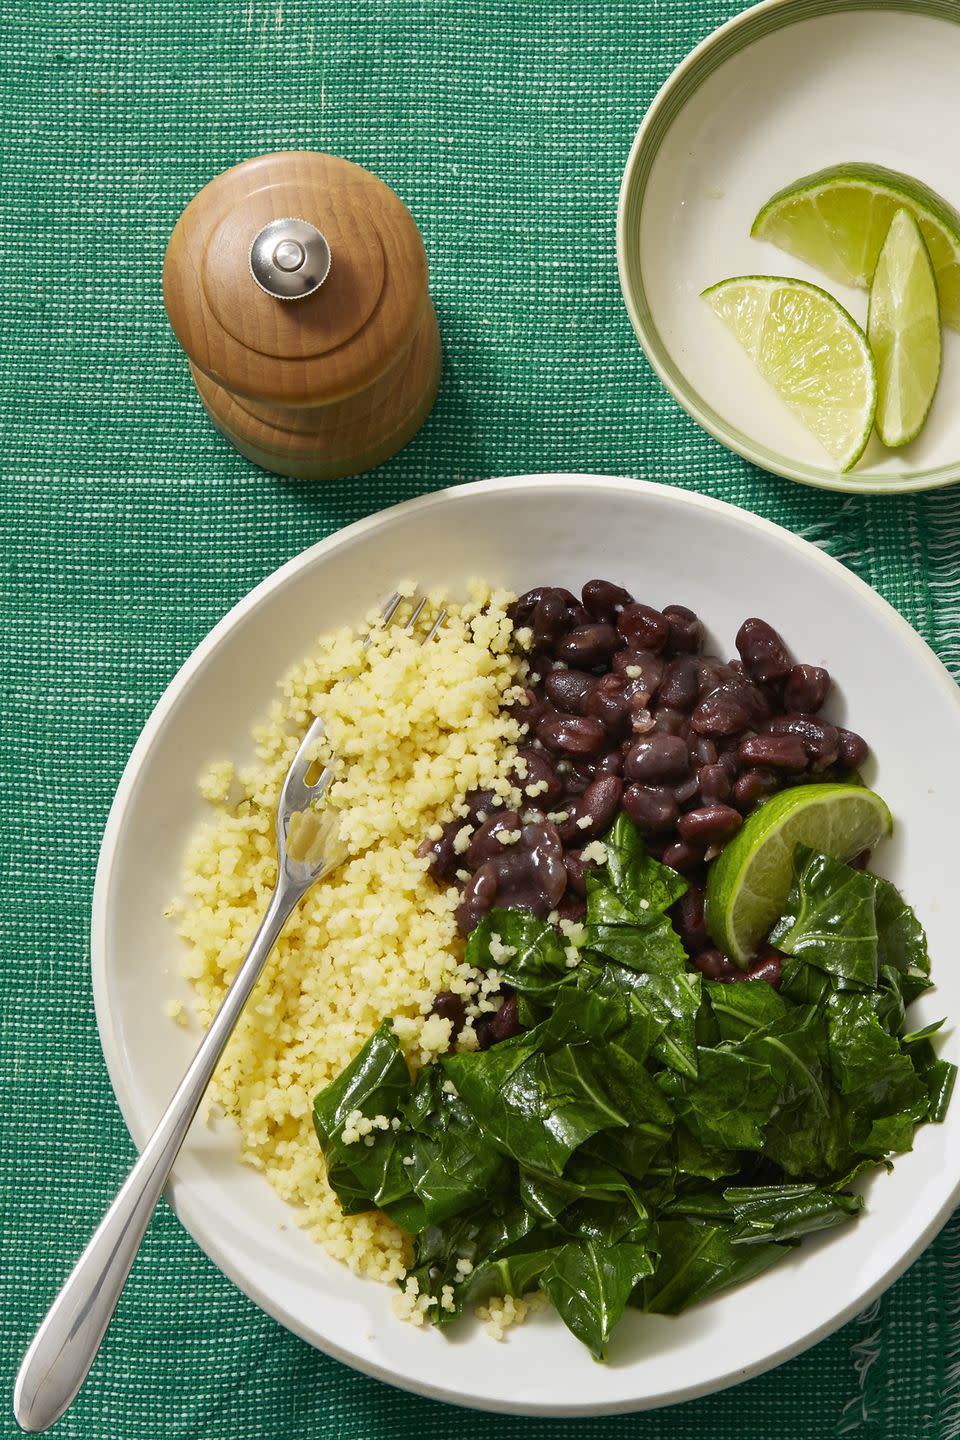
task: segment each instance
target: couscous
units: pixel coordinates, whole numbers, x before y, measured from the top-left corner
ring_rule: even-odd
[[[434,995],[450,989],[479,1016],[490,1003],[481,989],[491,982],[466,967],[454,917],[458,895],[429,880],[429,859],[417,855],[424,836],[455,818],[465,793],[479,789],[493,792],[494,804],[512,805],[518,797],[509,777],[520,726],[506,712],[522,667],[513,650],[507,595],[478,584],[462,607],[434,594],[429,610],[445,605],[448,613],[440,632],[426,648],[396,625],[377,634],[366,653],[361,646],[366,631],[341,630],[321,640],[314,654],[287,675],[265,721],[255,732],[256,759],[244,767],[219,757],[201,779],[201,790],[214,809],[186,854],[182,895],[172,910],[187,949],[184,967],[192,987],[194,1016],[202,1027],[210,1022],[266,907],[276,874],[274,820],[279,790],[302,733],[315,715],[322,715],[338,773],[326,802],[339,810],[347,863],[310,892],[288,923],[212,1083],[209,1102],[239,1126],[242,1153],[298,1211],[302,1223],[335,1256],[360,1273],[388,1280],[402,1275],[407,1258],[405,1236],[380,1214],[344,1215],[326,1182],[311,1119],[313,1095],[341,1071],[383,1016],[392,1015],[410,1062],[420,1065],[449,1047],[451,1023],[430,1013]]]

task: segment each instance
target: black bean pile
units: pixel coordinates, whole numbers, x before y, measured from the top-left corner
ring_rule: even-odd
[[[758,804],[785,785],[850,778],[870,752],[861,736],[818,717],[832,686],[826,669],[793,661],[780,635],[761,618],[746,618],[736,636],[737,660],[702,652],[704,628],[696,613],[682,605],[651,608],[611,582],[595,579],[584,584],[580,599],[560,587],[537,587],[516,600],[512,614],[521,641],[529,631],[529,686],[511,711],[525,726],[514,781],[527,802],[517,810],[505,810],[497,796],[477,792],[466,797],[470,815],[447,823],[440,838],[421,847],[436,881],[462,888],[456,921],[465,936],[492,906],[521,908],[543,917],[583,918],[586,892],[584,847],[605,832],[622,809],[642,833],[649,852],[687,877],[691,888],[674,909],[673,920],[692,960],[703,973],[715,979],[778,978],[779,957],[763,953],[746,975],[711,945],[702,922],[706,866]],[[465,850],[461,837],[465,825],[473,828]],[[517,836],[505,845],[497,835]]]

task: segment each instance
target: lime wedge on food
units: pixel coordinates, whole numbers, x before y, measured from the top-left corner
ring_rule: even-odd
[[[960,330],[960,213],[937,193],[911,176],[876,165],[852,162],[833,166],[797,180],[773,196],[761,209],[752,226],[751,235],[770,242],[813,265],[838,282],[861,287],[869,287],[894,213],[902,207],[908,208],[920,226],[937,275],[943,323]]]
[[[777,793],[752,814],[710,867],[706,890],[706,927],[717,947],[744,969],[784,908],[791,884],[794,849],[799,842],[846,862],[890,833],[893,821],[885,802],[874,792],[859,785],[827,783],[797,786]]]
[[[876,400],[876,372],[867,337],[845,309],[822,289],[802,281],[770,276],[742,276],[725,280],[703,291],[703,296],[738,339],[764,377],[824,447],[842,471],[850,470],[862,453],[872,429]]]
[[[941,362],[941,336],[937,288],[933,267],[920,228],[910,212],[903,207],[895,213],[879,257],[871,288],[867,332],[877,369],[878,390],[876,424],[882,443],[893,448],[907,443],[919,433],[927,417],[937,385]]]

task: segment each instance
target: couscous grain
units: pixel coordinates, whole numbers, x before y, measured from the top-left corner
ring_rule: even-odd
[[[336,812],[347,861],[309,893],[288,923],[216,1074],[210,1101],[237,1122],[243,1159],[258,1169],[298,1212],[301,1223],[336,1258],[363,1274],[385,1280],[402,1278],[408,1257],[406,1236],[379,1212],[344,1217],[327,1182],[311,1119],[313,1096],[345,1067],[384,1015],[395,1016],[395,1030],[413,1066],[425,1064],[450,1046],[450,1022],[430,1013],[433,995],[446,988],[482,996],[480,978],[465,965],[454,919],[457,893],[434,885],[418,852],[423,837],[465,810],[462,797],[474,788],[494,791],[498,804],[518,804],[510,773],[520,726],[502,708],[521,673],[511,645],[510,596],[477,584],[462,607],[431,594],[429,610],[447,605],[447,620],[429,646],[396,627],[378,631],[366,653],[359,634],[346,628],[321,640],[315,652],[287,676],[265,722],[254,733],[257,761],[245,767],[217,759],[200,782],[202,794],[217,808],[187,849],[182,899],[169,910],[187,946],[185,965],[198,1021],[207,1026],[235,974],[267,903],[276,875],[274,820],[279,790],[302,733],[317,714],[323,718],[327,738],[318,758],[335,768],[326,804]],[[418,1324],[442,1298],[422,1296],[406,1287],[396,1301]],[[355,1140],[370,1140],[370,1128],[391,1126],[396,1117],[378,1116],[374,1122],[357,1117]],[[467,1049],[477,1041],[469,1026],[459,1042]]]

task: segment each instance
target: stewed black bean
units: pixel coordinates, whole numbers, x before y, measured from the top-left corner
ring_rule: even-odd
[[[617,621],[618,628],[631,648],[655,653],[659,653],[666,645],[671,633],[670,620],[662,613],[647,605],[635,603],[624,608]]]
[[[685,736],[689,728],[689,715],[681,710],[671,708],[661,704],[654,708],[652,729],[658,733]]]
[[[681,873],[686,873],[697,868],[703,862],[703,851],[683,839],[665,848],[662,855],[662,862]]]
[[[620,649],[613,657],[612,666],[613,671],[624,675],[630,682],[632,696],[636,699],[638,704],[645,704],[659,690],[664,673],[664,662],[659,656],[650,651],[631,648]]]
[[[686,742],[681,736],[659,733],[641,737],[633,741],[625,755],[624,762],[624,775],[628,780],[651,784],[682,781],[688,775],[691,761]]]
[[[692,801],[699,791],[699,776],[694,772],[673,788],[673,795],[678,804],[682,808]]]
[[[681,838],[691,844],[708,845],[724,842],[730,838],[742,824],[742,816],[736,809],[725,804],[717,803],[692,810],[681,816],[677,825]]]
[[[569,665],[589,669],[604,665],[623,644],[623,639],[614,626],[604,622],[594,622],[570,630],[556,643],[555,652],[558,659]]]
[[[463,996],[447,991],[442,991],[435,996],[430,1012],[438,1017],[451,1021],[452,1034],[455,1038],[466,1023],[466,1005]]]
[[[551,750],[572,755],[585,755],[598,753],[604,747],[605,735],[603,725],[596,718],[587,716],[577,717],[555,713],[541,718],[537,727],[538,738]]]
[[[624,788],[623,781],[616,775],[599,775],[587,788],[578,803],[577,827],[589,838],[603,833],[612,825],[619,810]],[[589,820],[589,824],[582,823]]]
[[[505,811],[501,809],[493,814],[476,829],[470,840],[465,852],[466,865],[474,869],[485,861],[503,853],[506,843],[516,843],[506,837],[519,836],[522,826],[521,818],[516,812]],[[504,840],[497,839],[502,833]]]
[[[802,664],[792,666],[785,683],[783,697],[785,709],[789,712],[812,714],[818,711],[825,701],[830,687],[830,677],[828,671],[816,666]]]
[[[695,959],[695,965],[707,979],[718,981],[730,981],[739,973],[737,965],[718,949],[710,947],[700,950]]]
[[[745,668],[752,679],[765,682],[784,678],[790,673],[791,663],[786,647],[778,633],[762,619],[753,617],[746,619],[737,634],[735,642]]]
[[[733,803],[743,814],[749,812],[761,801],[776,792],[782,785],[782,776],[773,770],[758,766],[745,769],[734,779],[731,798]]]
[[[525,745],[517,749],[517,763],[514,773],[514,782],[529,800],[543,807],[545,801],[548,805],[559,798],[563,791],[563,783],[544,751]],[[529,795],[529,790],[534,787],[538,790],[535,797]]]
[[[692,656],[683,656],[672,659],[665,667],[659,690],[659,701],[662,706],[682,711],[691,709],[697,701],[699,690],[699,669],[696,659]]]
[[[564,863],[567,871],[568,881],[567,893],[573,892],[577,897],[585,898],[587,893],[586,876],[587,870],[591,868],[590,863],[585,861],[580,850],[568,850],[564,857]]]
[[[705,896],[703,888],[692,882],[687,891],[670,911],[672,922],[688,954],[692,957],[708,945],[708,937],[705,924]]]
[[[838,757],[840,738],[838,729],[829,723],[803,714],[790,714],[776,717],[766,723],[765,728],[768,734],[797,736],[801,741],[808,757],[812,759],[825,760],[830,763]]]
[[[702,653],[704,628],[696,612],[676,603],[657,608],[636,600],[624,586],[599,578],[585,582],[581,600],[563,586],[536,587],[515,601],[512,613],[528,662],[527,688],[509,711],[526,728],[513,775],[521,798],[514,811],[488,793],[467,796],[467,817],[452,820],[420,848],[436,882],[462,886],[456,919],[464,935],[494,906],[515,907],[545,918],[581,919],[585,910],[587,869],[582,850],[608,830],[620,810],[635,823],[651,853],[690,878],[690,889],[671,913],[688,955],[706,977],[728,981],[758,979],[779,984],[780,957],[767,949],[745,973],[709,945],[702,912],[706,862],[737,831],[744,817],[778,789],[809,779],[843,778],[862,766],[870,751],[861,736],[820,717],[832,683],[826,668],[793,662],[780,635],[758,616],[747,619],[736,634],[737,659]],[[483,1048],[519,1030],[516,1001],[508,992],[496,1013],[475,1019],[478,1040]],[[434,1012],[461,1026],[461,998],[444,991],[435,1001]]]
[[[583,605],[594,620],[616,624],[621,612],[633,604],[632,597],[625,589],[602,579],[595,579],[586,582],[582,588],[582,597]]]
[[[632,784],[625,789],[622,799],[622,807],[641,833],[646,835],[658,834],[671,829],[678,819],[680,808],[671,790],[666,787]]]
[[[839,745],[839,756],[844,765],[854,770],[864,763],[869,753],[869,748],[866,742],[857,734],[842,727],[838,727]]]
[[[609,736],[622,737],[630,728],[630,698],[628,694],[628,679],[622,674],[608,673],[597,680],[586,701],[586,712],[600,721]]]
[[[801,738],[795,735],[764,734],[752,736],[742,741],[738,748],[738,756],[746,765],[760,766],[797,773],[802,772],[807,766],[807,751]]]
[[[669,632],[666,648],[669,654],[694,653],[699,651],[703,636],[703,626],[695,612],[684,606],[672,604],[664,607],[662,614],[669,624]]]
[[[623,757],[621,751],[613,750],[600,758],[595,765],[595,774],[622,775]]]
[[[698,779],[700,798],[705,806],[726,801],[732,792],[732,783],[726,766],[718,764],[704,764],[699,768]]]
[[[518,1016],[518,1003],[516,995],[511,995],[503,1003],[497,1011],[493,1013],[490,1024],[493,1043],[503,1040],[520,1033],[521,1027]]]
[[[543,593],[531,616],[531,625],[536,648],[551,651],[557,640],[564,632],[566,619],[566,606],[561,592],[554,590],[548,590]]]
[[[740,735],[751,726],[751,712],[734,691],[727,686],[719,686],[698,703],[691,714],[690,727],[699,734],[714,737],[726,737]]]
[[[598,678],[584,671],[569,668],[553,670],[544,677],[543,686],[547,698],[557,710],[580,715],[586,713],[586,705],[590,695],[598,683]]]

